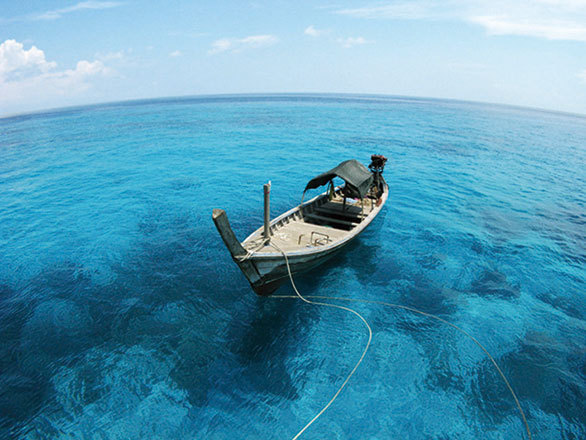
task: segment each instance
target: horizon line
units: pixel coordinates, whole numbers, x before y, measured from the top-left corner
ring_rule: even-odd
[[[428,101],[447,102],[483,106],[497,107],[574,117],[586,119],[586,114],[566,111],[496,102],[478,101],[454,98],[449,98],[373,93],[343,92],[245,92],[241,93],[223,93],[167,96],[147,98],[134,98],[117,101],[106,101],[60,107],[42,109],[19,113],[0,115],[0,121],[31,116],[39,116],[63,113],[74,110],[90,109],[92,108],[124,105],[128,106],[144,104],[151,102],[163,102],[185,101],[203,99],[215,99],[246,98],[293,97],[297,96],[301,97],[344,98],[352,99],[361,98],[381,99],[379,98],[423,102]]]

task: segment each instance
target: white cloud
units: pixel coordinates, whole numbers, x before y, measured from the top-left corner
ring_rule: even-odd
[[[233,52],[238,52],[247,48],[257,48],[269,46],[275,44],[279,41],[278,38],[272,35],[257,35],[253,36],[250,36],[239,39],[233,38],[224,38],[213,41],[211,49],[207,52],[210,54],[214,54],[228,51]]]
[[[586,69],[585,69],[581,71],[577,76],[581,81],[582,82],[586,84]]]
[[[64,15],[73,12],[83,10],[97,10],[113,8],[123,4],[119,2],[107,1],[84,1],[68,7],[64,8],[47,11],[39,14],[32,15],[28,18],[32,20],[54,20],[60,18]]]
[[[218,53],[230,50],[233,46],[233,40],[226,38],[222,38],[224,39],[219,39],[213,42],[212,45],[211,49],[209,51],[210,54]]]
[[[14,40],[7,40],[0,45],[0,82],[15,80],[33,75],[42,74],[56,67],[56,63],[52,62],[47,62],[43,51],[34,46],[28,50],[24,50],[23,44]]]
[[[401,1],[367,7],[337,9],[334,13],[351,17],[367,19],[424,20],[457,20],[482,26],[489,35],[518,35],[557,40],[586,41],[586,0],[580,0],[417,0],[407,1]]]
[[[412,2],[397,2],[390,4],[367,7],[340,9],[336,11],[337,14],[350,16],[359,18],[378,19],[416,19],[427,18],[431,13],[432,6],[429,2],[419,1]]]
[[[169,54],[170,57],[179,57],[183,55],[181,51],[177,50],[174,51],[170,53]]]
[[[28,101],[36,103],[48,102],[53,97],[64,97],[76,95],[88,90],[92,86],[91,79],[95,77],[112,74],[112,70],[107,67],[99,60],[92,61],[80,60],[73,69],[57,70],[57,63],[47,61],[43,51],[34,46],[25,51],[23,44],[14,40],[7,40],[0,45],[0,93],[3,105],[19,105]]]
[[[249,45],[253,47],[258,47],[275,44],[278,40],[277,38],[271,35],[259,35],[257,36],[250,36],[244,38],[238,41],[245,45]]]
[[[367,44],[372,42],[367,40],[362,37],[349,37],[347,38],[340,38],[336,41],[339,43],[345,48],[349,48],[353,47],[357,45],[362,45]]]
[[[586,25],[565,21],[543,21],[515,19],[504,16],[479,16],[470,18],[471,22],[479,24],[485,28],[489,35],[518,35],[539,37],[551,40],[565,40],[582,41],[586,42]]]
[[[313,25],[309,25],[304,31],[304,34],[313,37],[318,37],[324,34],[327,31],[316,29]]]
[[[98,60],[91,62],[84,60],[77,62],[76,69],[72,70],[67,70],[62,73],[57,73],[56,76],[82,77],[86,76],[90,76],[100,74],[105,74],[110,73],[109,69],[105,67],[103,63]]]

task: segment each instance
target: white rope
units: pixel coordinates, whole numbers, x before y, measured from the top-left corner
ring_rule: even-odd
[[[291,296],[291,298],[298,298],[307,303],[315,305],[335,308],[344,310],[352,313],[361,319],[367,328],[369,334],[367,343],[360,358],[337,391],[328,403],[320,410],[318,414],[303,427],[292,439],[295,440],[299,438],[307,428],[315,422],[331,405],[336,399],[355,372],[363,360],[369,348],[372,338],[372,331],[370,326],[361,314],[350,308],[334,304],[311,301],[302,296],[299,292],[294,283],[288,259],[286,253],[277,246],[270,242],[270,245],[280,252],[284,256],[291,284],[298,297]],[[275,298],[286,298],[279,296],[275,296]]]
[[[358,299],[338,297],[319,296],[313,295],[306,298],[313,298],[377,304],[405,310],[425,316],[439,321],[450,326],[463,334],[473,341],[479,347],[480,347],[490,360],[498,372],[511,394],[519,411],[522,420],[529,439],[532,440],[532,435],[527,421],[517,396],[509,382],[491,354],[488,351],[476,338],[458,326],[444,319],[432,314],[418,310],[412,307],[375,300]],[[275,245],[271,243],[269,244],[283,254],[286,264],[290,281],[293,288],[298,296],[284,295],[274,295],[270,298],[298,298],[309,304],[333,307],[343,309],[351,312],[358,316],[368,328],[369,334],[368,342],[361,357],[340,388],[328,403],[292,440],[298,439],[303,432],[316,420],[321,416],[329,406],[333,403],[356,370],[362,361],[370,345],[372,337],[372,330],[362,315],[352,309],[333,304],[320,302],[311,301],[302,296],[297,289],[294,282],[286,253]]]

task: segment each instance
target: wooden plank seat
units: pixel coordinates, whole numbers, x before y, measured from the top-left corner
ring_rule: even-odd
[[[312,213],[311,213],[304,214],[304,218],[305,217],[323,222],[328,223],[334,223],[346,226],[347,227],[353,228],[353,227],[358,225],[358,223],[348,221],[344,220],[341,220],[330,217],[326,217],[316,214]]]
[[[349,210],[345,210],[334,208],[320,206],[314,210],[320,214],[328,214],[335,215],[347,218],[349,220],[359,220],[361,213],[360,211]]]

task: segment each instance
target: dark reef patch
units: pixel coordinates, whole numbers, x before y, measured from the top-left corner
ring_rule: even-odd
[[[258,298],[256,308],[250,309],[248,314],[232,321],[229,330],[229,349],[236,364],[231,368],[238,372],[242,380],[232,382],[232,387],[237,383],[241,388],[229,391],[238,393],[270,395],[274,395],[287,399],[294,399],[298,397],[297,389],[292,378],[287,372],[286,360],[293,356],[303,343],[300,339],[308,333],[308,327],[313,326],[317,318],[318,311],[294,299],[272,299]]]
[[[520,295],[520,290],[519,286],[508,283],[507,276],[496,270],[486,269],[479,278],[472,283],[471,287],[471,291],[481,296],[493,296],[505,299],[509,299],[518,298]]]
[[[586,297],[583,293],[570,291],[557,292],[551,291],[544,292],[537,295],[536,298],[542,301],[561,311],[569,316],[577,319],[584,320],[584,314],[586,310]]]
[[[446,242],[446,238],[442,235],[428,229],[426,229],[418,233],[418,238],[425,242],[429,247],[429,243],[433,243],[436,245],[444,245]]]
[[[204,253],[217,251],[218,243],[203,244],[209,241],[207,231],[195,228],[198,220],[188,215],[167,215],[162,208],[153,212],[140,223],[141,236],[126,259],[112,266],[113,280],[105,285],[93,283],[90,274],[83,266],[71,261],[52,264],[29,280],[17,291],[2,283],[0,294],[0,415],[0,437],[29,420],[42,408],[60,407],[54,400],[55,392],[53,381],[55,372],[63,368],[71,369],[83,378],[79,405],[89,405],[102,395],[100,379],[88,369],[98,368],[96,347],[110,347],[117,353],[139,346],[159,350],[175,359],[175,365],[169,368],[169,377],[185,389],[192,405],[205,405],[208,390],[212,387],[210,369],[225,349],[219,341],[221,307],[234,306],[234,296],[244,294],[225,287],[237,284],[226,277],[226,266],[202,257]],[[230,323],[227,315],[223,324]]]
[[[427,254],[417,258],[417,263],[422,267],[429,270],[435,270],[443,266],[445,259],[445,255],[439,254]]]
[[[526,402],[530,402],[540,407],[543,411],[582,426],[586,425],[586,384],[584,372],[586,361],[586,354],[575,345],[577,341],[567,344],[544,333],[532,332],[527,334],[518,351],[508,353],[497,360],[518,395],[522,405],[527,406]],[[478,386],[474,394],[475,403],[497,418],[516,411],[515,403],[492,366],[487,360],[478,371]],[[494,407],[501,409],[495,413]]]
[[[448,316],[454,313],[457,308],[457,298],[460,294],[452,289],[436,285],[430,280],[420,275],[413,277],[414,281],[412,285],[402,293],[401,297],[402,301],[401,304],[413,307],[424,312],[440,316]]]
[[[443,349],[438,353],[437,348],[425,350],[427,354],[432,360],[430,363],[430,368],[425,380],[426,385],[432,389],[439,388],[447,392],[454,393],[467,393],[467,389],[469,385],[468,372],[463,370],[458,354],[455,349]]]

